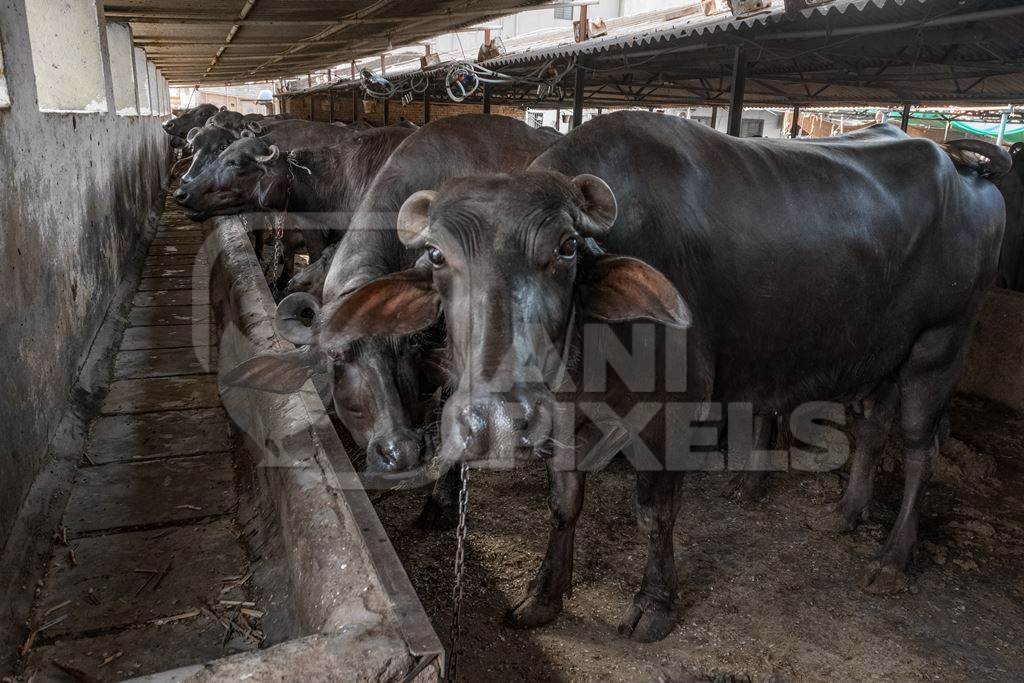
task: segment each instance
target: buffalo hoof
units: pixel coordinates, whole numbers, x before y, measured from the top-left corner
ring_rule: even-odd
[[[505,622],[507,626],[519,629],[535,628],[549,623],[555,619],[562,610],[562,597],[552,599],[545,596],[529,594],[505,614]]]
[[[901,593],[909,589],[910,583],[910,578],[907,572],[892,564],[888,564],[876,560],[870,564],[860,584],[861,589],[868,594],[877,595],[891,595]]]
[[[807,526],[813,530],[832,533],[847,533],[855,530],[860,520],[860,515],[847,513],[841,510],[839,504],[832,504],[823,507],[810,515],[806,520]]]
[[[458,510],[453,506],[444,506],[431,497],[426,502],[415,523],[416,527],[424,530],[435,531],[445,531],[455,528],[458,523]]]
[[[639,596],[626,610],[618,625],[618,632],[634,641],[648,643],[662,640],[671,632],[675,624],[675,620],[671,610],[653,601]]]
[[[738,503],[752,503],[762,500],[767,494],[767,474],[763,472],[742,472],[733,476],[721,490],[721,495],[726,498]]]

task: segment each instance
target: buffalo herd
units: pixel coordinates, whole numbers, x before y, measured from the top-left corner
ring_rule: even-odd
[[[680,117],[626,110],[596,117],[565,135],[502,116],[465,115],[377,128],[244,115],[203,104],[164,124],[192,150],[191,165],[173,196],[194,221],[233,213],[261,217],[286,252],[275,327],[296,349],[257,356],[222,374],[225,384],[281,393],[295,392],[315,373],[330,375],[335,416],[366,455],[367,479],[398,486],[436,481],[419,522],[439,529],[454,524],[458,468],[534,460],[547,469],[551,523],[546,555],[534,579],[506,616],[511,627],[537,627],[556,618],[571,587],[575,528],[583,503],[586,474],[621,453],[636,469],[636,511],[648,548],[639,589],[624,611],[618,630],[638,642],[659,641],[673,628],[677,586],[673,531],[684,470],[735,470],[739,495],[756,495],[769,470],[795,466],[795,455],[779,465],[775,430],[787,415],[793,439],[815,445],[807,408],[838,407],[852,440],[845,494],[807,522],[816,530],[845,533],[864,519],[871,501],[877,460],[894,427],[902,439],[904,488],[899,516],[859,584],[869,594],[907,590],[922,496],[949,428],[949,409],[980,305],[991,285],[1018,282],[1022,270],[1019,232],[1006,208],[1020,214],[1021,192],[1016,155],[975,139],[939,144],[880,123],[837,138],[786,140],[734,138]],[[304,247],[311,266],[292,275],[292,254]],[[751,414],[746,436],[733,436],[744,410]]]

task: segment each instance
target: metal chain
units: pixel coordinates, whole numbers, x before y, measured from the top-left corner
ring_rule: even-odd
[[[284,221],[283,213],[275,214],[274,221],[274,229],[271,233],[274,243],[273,255],[271,259],[264,267],[264,273],[272,293],[276,295],[277,291],[277,278],[278,262],[282,259],[283,253]]]
[[[460,488],[458,498],[458,523],[456,531],[456,549],[454,571],[454,582],[452,594],[453,611],[449,636],[449,653],[447,669],[445,678],[448,683],[456,682],[462,601],[465,552],[466,524],[468,508],[468,466],[464,463],[459,465],[460,469]]]

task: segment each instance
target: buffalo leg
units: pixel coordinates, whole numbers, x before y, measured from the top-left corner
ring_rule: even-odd
[[[673,531],[679,503],[677,490],[680,474],[669,471],[637,471],[636,507],[638,523],[647,538],[647,561],[640,589],[622,617],[618,629],[621,634],[640,642],[653,642],[663,639],[674,627],[673,610],[677,593],[677,580],[673,542]]]
[[[458,521],[458,496],[461,486],[458,467],[451,467],[435,484],[416,522],[416,526],[423,529],[440,531],[454,528]]]
[[[870,565],[861,585],[866,592],[876,594],[897,593],[909,587],[908,569],[912,559],[918,533],[919,502],[938,456],[940,443],[948,430],[948,416],[949,404],[962,367],[965,346],[970,327],[933,330],[925,333],[914,343],[908,360],[899,373],[900,408],[899,417],[904,443],[904,487],[900,512],[878,559]]]
[[[855,445],[849,480],[843,495],[838,502],[828,506],[808,520],[809,527],[820,531],[845,532],[854,530],[867,513],[872,497],[877,458],[885,446],[899,401],[898,389],[894,383],[886,382],[873,392],[871,396],[863,402],[863,411],[854,415],[852,427]]]
[[[722,496],[741,502],[751,502],[763,498],[766,492],[768,475],[772,465],[767,460],[767,454],[777,430],[774,419],[766,416],[754,416],[753,435],[750,454],[730,453],[730,462],[734,456],[742,456],[747,463],[747,469],[732,476],[722,491]]]
[[[516,628],[531,628],[551,622],[562,611],[563,595],[570,589],[572,576],[575,527],[582,508],[584,496],[585,473],[577,470],[567,471],[561,469],[550,459],[548,465],[549,493],[549,505],[551,512],[551,527],[546,555],[538,573],[528,586],[524,596],[506,615],[506,624]]]

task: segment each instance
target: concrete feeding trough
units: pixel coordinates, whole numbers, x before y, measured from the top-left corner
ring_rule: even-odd
[[[265,647],[213,661],[132,679],[149,682],[235,680],[437,680],[443,671],[444,651],[311,382],[299,392],[285,397],[246,389],[221,387],[224,406],[241,439],[242,515],[252,544],[261,548],[252,579],[265,599]],[[272,324],[275,305],[240,218],[231,217],[206,222],[204,249],[210,265],[210,293],[220,339],[218,368],[227,369],[259,352],[288,350],[292,346],[276,337]]]

